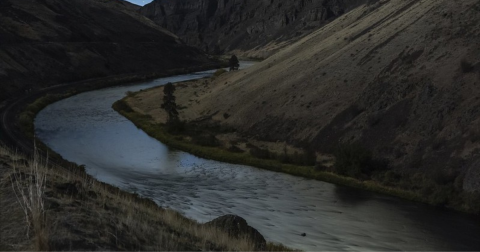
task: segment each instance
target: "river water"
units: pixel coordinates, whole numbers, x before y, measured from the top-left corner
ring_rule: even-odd
[[[171,77],[83,93],[50,105],[39,113],[35,121],[36,134],[47,145],[66,159],[86,166],[87,172],[100,180],[153,199],[159,205],[177,210],[201,223],[225,214],[236,214],[245,218],[249,224],[260,231],[268,241],[279,242],[294,248],[311,251],[331,250],[480,250],[480,220],[470,216],[443,210],[390,197],[292,176],[240,165],[234,165],[200,158],[168,147],[147,135],[111,108],[114,102],[124,97],[127,91],[136,91],[173,82],[195,79],[211,75],[213,71]],[[242,67],[251,66],[252,62],[242,62]],[[304,238],[300,233],[307,233]]]

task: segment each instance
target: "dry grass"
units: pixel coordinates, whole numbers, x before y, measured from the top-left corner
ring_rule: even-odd
[[[26,165],[26,174],[18,169],[19,165],[15,164],[13,167],[13,174],[10,176],[12,188],[25,216],[25,221],[27,228],[26,235],[28,239],[30,235],[30,231],[33,231],[33,235],[36,250],[48,250],[48,244],[47,240],[48,234],[45,227],[46,225],[46,217],[44,201],[43,199],[46,186],[46,175],[48,171],[48,162],[47,160],[43,163],[39,154],[35,147],[34,155],[30,163]]]
[[[0,222],[3,228],[0,238],[0,250],[114,250],[185,251],[197,250],[250,251],[254,250],[254,243],[245,238],[236,239],[215,228],[206,226],[185,217],[175,211],[161,208],[152,201],[124,191],[96,180],[76,167],[59,167],[52,164],[48,165],[37,153],[31,158],[26,158],[0,146],[0,201],[5,208],[0,209]],[[269,243],[267,247],[269,251],[291,250],[283,246]]]

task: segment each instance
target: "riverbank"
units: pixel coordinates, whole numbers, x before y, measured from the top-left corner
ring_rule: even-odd
[[[359,179],[340,175],[334,172],[333,166],[335,161],[331,156],[317,153],[316,165],[307,165],[308,155],[300,149],[281,143],[268,142],[237,134],[234,129],[223,128],[205,122],[212,118],[224,117],[229,115],[217,115],[214,110],[210,115],[203,115],[203,120],[193,120],[198,116],[195,111],[196,97],[212,88],[210,79],[203,79],[189,82],[177,83],[175,92],[180,119],[186,122],[182,127],[188,129],[181,132],[171,132],[165,124],[166,114],[160,107],[163,91],[162,87],[154,88],[131,94],[114,104],[113,108],[130,120],[138,127],[151,136],[170,146],[205,158],[232,163],[248,165],[270,170],[327,182],[375,192],[441,207],[445,207],[464,212],[478,214],[478,206],[477,195],[456,192],[451,184],[443,186],[435,184],[428,178],[416,174],[412,176],[397,174],[392,171],[381,171],[374,174],[370,177]],[[287,152],[293,155],[282,155]],[[287,163],[283,157],[287,157]]]
[[[281,172],[289,174],[336,184],[387,194],[410,200],[421,202],[425,202],[420,196],[410,192],[382,186],[371,181],[360,181],[353,178],[346,177],[330,172],[318,171],[312,166],[303,166],[283,163],[277,160],[257,158],[249,153],[244,152],[240,153],[227,150],[217,147],[211,147],[193,143],[190,138],[180,135],[170,134],[165,124],[159,123],[151,116],[139,113],[133,110],[124,99],[117,102],[113,105],[114,109],[134,123],[138,127],[144,131],[149,135],[167,145],[180,150],[185,151],[200,157],[219,161],[252,166],[277,172]]]
[[[225,66],[223,62],[222,64],[204,65],[203,66],[164,70],[156,72],[129,74],[111,76],[80,81],[61,84],[54,86],[26,93],[24,95],[7,100],[2,103],[2,107],[0,111],[1,129],[3,133],[0,140],[9,146],[17,148],[21,151],[27,153],[32,154],[32,143],[34,139],[34,119],[37,113],[50,104],[83,92],[125,84],[131,85],[133,83],[157,78],[213,69]],[[64,162],[62,158],[51,150],[37,139],[38,147],[53,154],[51,158]]]
[[[96,250],[185,251],[204,250],[227,251],[248,251],[255,250],[255,242],[243,236],[233,237],[224,230],[215,226],[200,224],[174,211],[161,208],[150,199],[146,199],[101,182],[75,167],[62,167],[51,165],[38,154],[31,157],[20,155],[0,145],[0,202],[2,206],[0,210],[0,250]],[[282,245],[267,243],[266,250],[275,251],[290,250]]]

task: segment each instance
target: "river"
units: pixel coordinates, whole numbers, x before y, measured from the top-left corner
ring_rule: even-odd
[[[127,91],[137,91],[173,82],[202,78],[211,75],[213,71],[196,73],[164,78],[83,93],[55,103],[42,110],[35,119],[36,135],[47,145],[66,159],[86,166],[87,172],[99,180],[152,199],[161,206],[177,210],[189,217],[203,223],[224,214],[236,214],[245,218],[249,224],[260,231],[268,241],[279,242],[294,248],[311,251],[328,250],[480,250],[480,221],[471,216],[435,208],[387,196],[255,168],[203,159],[168,147],[147,135],[111,108],[114,102],[124,97]],[[253,62],[242,62],[242,67],[249,67]]]

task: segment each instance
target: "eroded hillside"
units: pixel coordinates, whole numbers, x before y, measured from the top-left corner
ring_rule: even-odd
[[[364,3],[373,3],[378,0],[304,0],[300,1],[292,0],[273,0],[269,1],[245,0],[240,1],[236,0],[156,0],[142,8],[140,12],[162,26],[173,32],[189,45],[195,46],[210,53],[216,54],[234,51],[242,55],[264,58],[269,56],[280,49],[352,9]]]
[[[0,5],[0,101],[15,92],[22,92],[31,88],[39,88],[57,83],[74,81],[117,74],[148,72],[184,67],[195,66],[210,62],[208,58],[198,51],[184,45],[177,37],[136,12],[133,6],[118,0],[109,1],[103,0],[74,0],[70,1],[52,0],[1,0]]]
[[[372,150],[377,157],[387,158],[393,168],[405,170],[428,171],[432,174],[440,174],[447,179],[465,176],[462,187],[468,191],[479,190],[480,172],[480,92],[477,87],[480,83],[480,3],[475,0],[456,1],[438,0],[383,0],[374,5],[362,5],[264,61],[246,70],[222,75],[210,91],[198,96],[196,104],[182,113],[191,119],[212,115],[212,120],[236,129],[241,132],[271,141],[285,141],[301,146],[309,145],[319,152],[331,153],[340,142],[359,142],[365,148]]]

